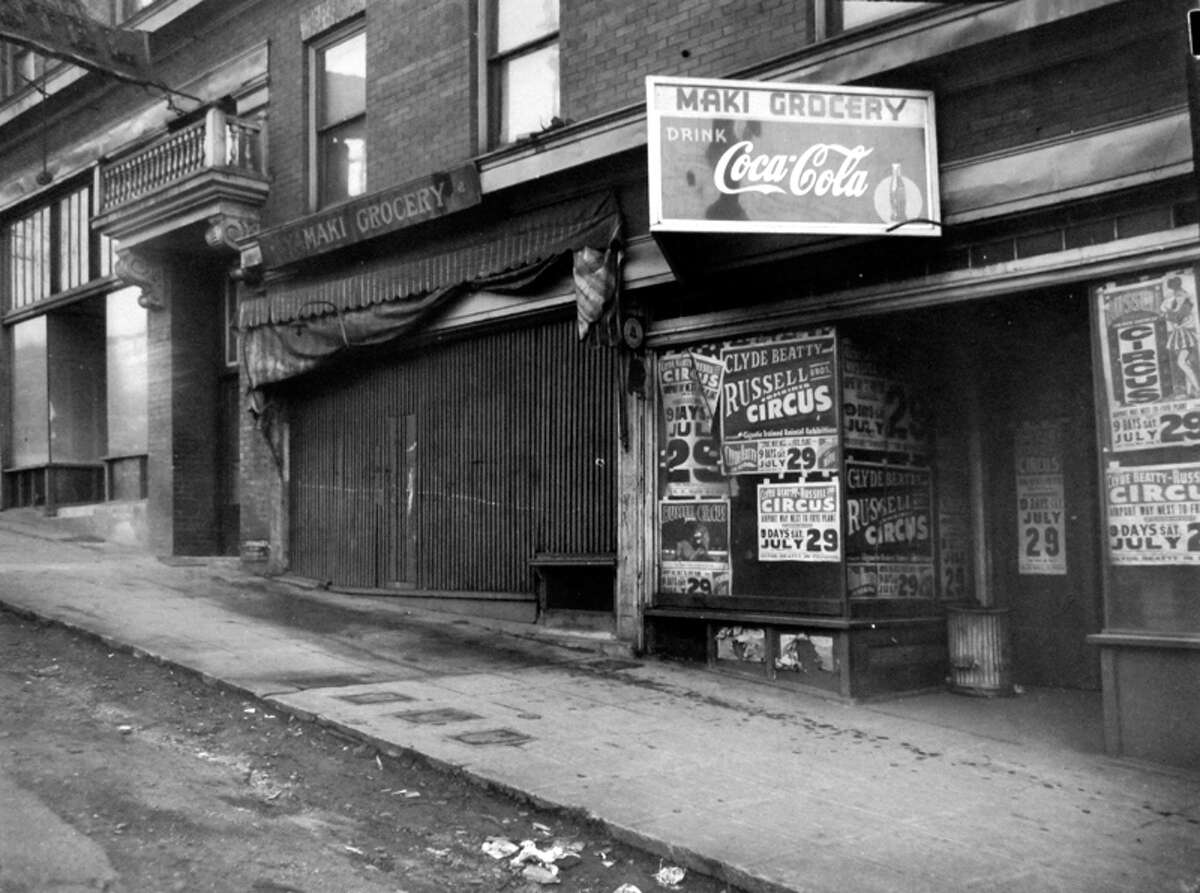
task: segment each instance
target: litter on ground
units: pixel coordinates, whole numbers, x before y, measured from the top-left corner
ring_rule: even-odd
[[[655,873],[654,878],[657,883],[661,886],[670,889],[678,889],[686,874],[685,869],[675,866],[660,866],[659,870]]]

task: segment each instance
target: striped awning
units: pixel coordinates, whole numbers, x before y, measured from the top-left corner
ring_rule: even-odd
[[[587,247],[605,251],[621,231],[619,208],[614,196],[609,192],[558,204],[453,235],[433,245],[408,252],[401,251],[326,272],[266,283],[266,295],[242,302],[240,323],[245,329],[358,310],[386,303],[417,299],[436,290],[492,279],[510,271]]]

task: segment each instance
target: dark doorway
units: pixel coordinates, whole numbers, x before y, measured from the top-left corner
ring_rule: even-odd
[[[1099,655],[1085,638],[1101,629],[1102,603],[1099,571],[1098,482],[1088,307],[1085,289],[1059,289],[917,311],[859,323],[863,335],[905,357],[929,404],[929,416],[939,435],[934,477],[944,506],[954,495],[964,508],[967,560],[953,568],[942,553],[941,597],[949,602],[973,598],[986,605],[1009,609],[1014,682],[1027,686],[1100,689]],[[946,575],[960,569],[961,582]]]
[[[1099,655],[1085,640],[1101,627],[1101,598],[1098,565],[1096,438],[1086,291],[1028,294],[994,304],[982,315],[980,353],[985,373],[981,378],[983,442],[992,446],[984,452],[989,547],[997,605],[1010,607],[1015,681],[1024,685],[1099,689]]]

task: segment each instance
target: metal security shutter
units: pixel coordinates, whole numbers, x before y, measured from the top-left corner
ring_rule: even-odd
[[[293,572],[340,586],[374,588],[405,586],[430,591],[531,593],[534,581],[527,562],[537,552],[611,552],[615,550],[615,472],[616,358],[613,352],[578,344],[571,320],[489,334],[429,349],[404,361],[349,376],[330,375],[317,389],[297,390],[291,404],[291,563]]]

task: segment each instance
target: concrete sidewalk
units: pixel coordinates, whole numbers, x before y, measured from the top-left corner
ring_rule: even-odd
[[[1056,723],[1033,722],[1042,692],[1001,702],[938,694],[867,706],[846,705],[678,664],[614,657],[599,639],[551,640],[530,628],[406,610],[387,600],[310,591],[244,574],[232,560],[163,561],[51,531],[20,513],[0,513],[0,603],[221,681],[287,711],[333,725],[388,750],[412,750],[489,785],[594,816],[619,837],[752,891],[1153,891],[1200,892],[1200,776],[1106,759],[1095,750],[1094,703],[1046,693],[1041,708],[1053,711]]]

